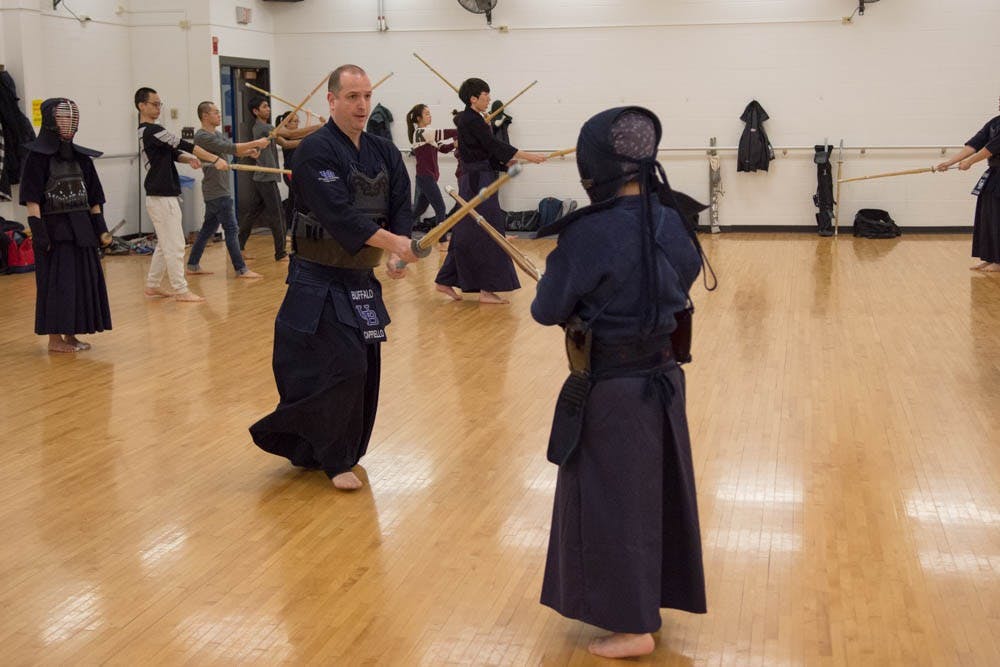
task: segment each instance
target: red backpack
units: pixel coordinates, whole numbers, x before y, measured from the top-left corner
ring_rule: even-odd
[[[19,230],[7,230],[0,242],[6,246],[3,252],[6,257],[6,273],[23,273],[35,271],[35,260],[32,239]]]

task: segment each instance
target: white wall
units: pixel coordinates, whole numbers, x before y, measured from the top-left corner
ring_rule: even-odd
[[[441,121],[458,102],[454,94],[410,55],[416,50],[457,85],[468,75],[489,80],[495,97],[505,99],[535,78],[540,83],[512,106],[512,142],[526,149],[555,149],[573,145],[581,123],[593,113],[613,105],[636,103],[655,109],[665,124],[664,146],[706,145],[712,135],[728,146],[736,145],[744,125],[737,119],[748,101],[756,97],[772,116],[766,127],[775,145],[808,145],[843,138],[848,145],[950,145],[963,143],[995,112],[1000,80],[993,62],[1000,46],[998,32],[969,27],[1000,24],[1000,4],[994,0],[912,0],[878,3],[847,27],[838,20],[857,5],[851,0],[635,1],[501,0],[493,15],[494,26],[507,25],[511,32],[487,31],[484,18],[464,11],[454,0],[393,0],[386,3],[390,32],[375,33],[376,2],[307,2],[274,5],[278,75],[294,90],[309,90],[318,73],[344,62],[357,62],[375,77],[392,70],[397,73],[375,96],[395,114],[394,135],[398,144],[405,144],[404,112],[417,102],[426,102]],[[811,152],[794,152],[772,164],[769,174],[736,174],[734,153],[724,154],[723,224],[813,224],[815,175]],[[968,225],[971,218],[973,174],[948,173],[844,186],[844,212],[871,205],[888,208],[903,225]],[[532,167],[502,195],[506,208],[528,208],[544,195],[583,198],[571,160],[562,165]],[[941,156],[935,151],[846,155],[845,176],[934,164]],[[676,186],[704,199],[707,193],[707,169],[703,155],[670,154],[665,161]]]
[[[220,54],[271,59],[273,55],[273,28],[266,3],[256,0],[239,3],[229,0],[117,0],[71,0],[68,5],[79,16],[89,16],[91,20],[81,24],[63,8],[51,11],[51,0],[0,0],[0,54],[16,81],[29,118],[31,99],[64,96],[76,100],[82,110],[78,142],[112,155],[135,154],[138,150],[133,92],[142,84],[155,88],[166,102],[160,123],[178,133],[183,126],[198,126],[195,107],[203,99],[219,99],[219,58],[211,54],[211,35],[220,36]],[[106,217],[111,226],[125,218],[128,222],[119,233],[137,232],[141,218],[143,231],[153,230],[141,205],[139,165],[136,158],[100,158],[96,163],[107,196]],[[245,28],[237,27],[234,14],[237,3],[254,7],[254,23]],[[0,216],[24,221],[24,208],[11,204],[0,204]],[[200,174],[180,165],[180,173],[200,179]],[[199,217],[204,206],[197,195],[195,211]],[[114,8],[119,5],[126,10],[118,15]],[[177,118],[171,118],[171,109],[177,110]]]
[[[376,0],[309,0],[290,4],[251,0],[68,0],[74,12],[94,19],[82,26],[63,8],[53,13],[49,0],[0,0],[0,54],[26,100],[62,95],[78,100],[82,113],[80,142],[112,154],[136,151],[132,94],[139,84],[155,87],[167,103],[162,123],[174,130],[197,123],[194,107],[200,99],[218,99],[218,57],[211,55],[211,36],[220,38],[220,54],[271,60],[273,89],[293,99],[310,90],[323,72],[342,62],[357,62],[375,76],[396,72],[375,96],[394,112],[396,144],[405,145],[404,113],[416,102],[429,103],[440,124],[459,103],[454,94],[410,55],[417,51],[457,84],[468,75],[488,79],[495,97],[506,99],[535,78],[540,83],[511,107],[513,143],[526,149],[554,149],[573,146],[580,124],[591,114],[615,104],[646,104],[661,116],[665,129],[664,146],[705,145],[712,135],[723,145],[736,145],[743,127],[738,117],[749,100],[756,97],[773,118],[765,126],[775,145],[806,145],[843,138],[848,145],[960,145],[995,113],[1000,77],[993,64],[1000,49],[1000,32],[974,28],[1000,25],[1000,4],[994,0],[885,0],[845,27],[838,19],[856,6],[851,0],[500,0],[492,21],[511,31],[487,30],[484,18],[464,11],[454,0],[386,0],[389,32],[376,33]],[[723,225],[813,224],[815,179],[810,152],[792,152],[773,163],[770,173],[736,174],[734,153],[724,153]],[[845,213],[866,205],[888,208],[903,225],[970,225],[973,201],[968,195],[976,175],[951,172],[846,185],[842,196]],[[532,208],[543,195],[584,198],[571,160],[529,168],[502,196],[506,208]],[[108,197],[108,222],[127,217],[131,232],[140,213],[137,164],[124,158],[97,162]],[[939,151],[847,153],[846,176],[935,164]],[[707,193],[707,168],[703,155],[670,153],[663,157],[675,186],[703,199]],[[255,18],[250,26],[235,25],[235,6],[251,6]],[[444,156],[442,185],[453,182],[454,161]],[[0,215],[23,219],[23,208],[0,204]],[[325,101],[318,95],[311,108],[325,114]]]

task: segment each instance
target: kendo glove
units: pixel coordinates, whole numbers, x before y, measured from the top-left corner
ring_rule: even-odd
[[[51,250],[51,241],[48,235],[46,225],[40,217],[36,216],[29,216],[28,221],[29,229],[31,230],[32,242],[33,247],[42,251],[47,252]]]
[[[113,241],[112,235],[109,233],[103,213],[104,212],[98,212],[96,213],[90,213],[91,222],[95,233],[98,238],[101,247],[108,247]]]

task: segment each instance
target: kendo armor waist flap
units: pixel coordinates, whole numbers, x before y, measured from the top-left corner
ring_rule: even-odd
[[[339,268],[360,270],[371,269],[379,265],[383,255],[382,249],[366,245],[357,253],[352,255],[334,238],[325,231],[320,223],[310,214],[296,210],[293,226],[293,248],[296,255],[300,258],[326,266]]]

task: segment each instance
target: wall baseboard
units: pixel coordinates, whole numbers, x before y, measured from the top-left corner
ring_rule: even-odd
[[[724,225],[720,226],[722,233],[736,232],[763,233],[785,232],[794,233],[809,233],[816,234],[817,230],[816,225],[749,225],[729,226]],[[970,234],[974,228],[970,226],[933,226],[929,227],[901,227],[903,234]],[[853,235],[853,225],[842,225],[839,229],[840,235]],[[698,225],[698,231],[704,233],[710,233],[710,225]]]

